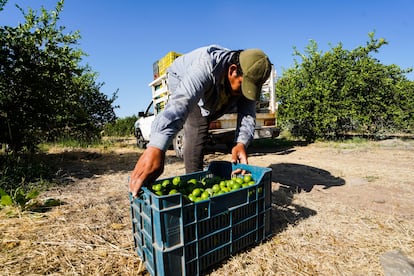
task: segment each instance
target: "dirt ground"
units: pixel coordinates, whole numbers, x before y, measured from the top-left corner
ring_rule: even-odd
[[[281,146],[254,146],[250,148],[249,163],[254,166],[272,167],[272,237],[261,244],[233,256],[212,270],[210,275],[385,275],[380,259],[384,253],[396,250],[414,260],[414,140],[389,139],[375,142],[312,143],[307,145]],[[4,209],[0,211],[0,275],[146,275],[145,267],[134,251],[131,226],[127,179],[141,151],[128,142],[121,142],[120,147],[89,150],[81,149],[51,149],[45,157],[59,169],[55,176],[65,183],[40,195],[40,202],[52,198],[62,203],[58,206],[43,209],[39,212],[20,212],[14,209]],[[184,164],[169,151],[163,177],[184,174]],[[206,161],[219,160],[230,160],[229,154],[219,148],[206,156]]]

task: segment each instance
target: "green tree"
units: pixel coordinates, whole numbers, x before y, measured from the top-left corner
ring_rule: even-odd
[[[0,0],[0,11],[2,11],[4,7],[7,2],[7,0]]]
[[[404,75],[412,70],[402,70],[396,65],[384,65],[370,55],[374,52],[378,52],[379,48],[388,43],[383,39],[374,39],[374,33],[370,33],[367,44],[348,51],[340,44],[325,53],[320,52],[315,41],[311,41],[305,50],[306,54],[302,54],[295,49],[294,54],[302,59],[301,63],[295,60],[294,66],[286,71],[276,85],[276,92],[282,103],[279,107],[279,119],[294,136],[306,138],[309,142],[319,138],[328,139],[335,139],[350,131],[356,131],[374,136],[384,132],[397,131],[408,131],[413,129],[413,93],[412,84]]]
[[[119,118],[114,121],[114,122],[106,124],[104,130],[104,135],[109,136],[118,136],[122,137],[135,135],[134,134],[134,124],[137,120],[138,119],[136,115],[132,115],[134,116],[130,116],[123,118]]]
[[[56,139],[62,136],[86,139],[94,139],[98,137],[105,124],[116,119],[113,104],[116,98],[116,91],[111,98],[100,92],[102,84],[96,83],[97,74],[88,67],[80,65],[82,58],[85,54],[79,49],[75,48],[80,37],[79,31],[64,33],[66,27],[58,26],[59,15],[63,9],[64,0],[58,2],[54,10],[48,11],[42,7],[39,16],[35,10],[29,9],[27,13],[17,6],[24,16],[25,22],[16,27],[0,26],[0,142],[8,144],[15,152],[25,148],[34,150],[39,142]]]

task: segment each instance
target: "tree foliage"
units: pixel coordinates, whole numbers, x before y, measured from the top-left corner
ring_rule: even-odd
[[[295,49],[294,54],[302,59],[301,63],[295,60],[294,66],[286,71],[276,85],[276,93],[280,98],[279,119],[294,136],[306,138],[309,142],[319,138],[326,139],[335,139],[348,132],[355,131],[376,137],[384,133],[413,131],[414,127],[414,84],[404,76],[412,69],[402,70],[397,65],[384,65],[370,55],[388,43],[383,39],[374,39],[374,33],[369,33],[369,40],[365,46],[361,46],[349,51],[340,44],[325,53],[320,52],[315,41],[311,41],[306,48],[306,54],[301,54]]]
[[[79,32],[64,33],[66,27],[58,26],[59,15],[63,8],[64,0],[58,2],[55,9],[50,12],[41,7],[40,14],[30,8],[27,13],[17,6],[24,15],[25,21],[16,27],[0,26],[0,143],[7,143],[13,150],[30,149],[35,149],[39,142],[54,140],[62,136],[84,139],[93,139],[98,137],[105,123],[115,120],[114,108],[112,105],[116,98],[116,91],[111,98],[100,92],[102,84],[96,83],[96,74],[86,65],[81,65],[84,54],[81,50],[76,48],[80,36]]]
[[[139,118],[135,115],[131,116],[130,116],[123,118],[119,118],[117,119],[113,122],[105,125],[104,130],[104,135],[109,136],[118,136],[122,137],[135,135],[134,134],[134,124],[137,120]]]
[[[0,0],[0,11],[2,11],[4,7],[7,2],[7,0]]]

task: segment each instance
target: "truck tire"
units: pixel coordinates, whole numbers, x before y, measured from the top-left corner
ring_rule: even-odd
[[[225,143],[227,150],[231,153],[233,148],[235,145],[236,144],[232,141],[233,142],[227,142]]]
[[[184,132],[183,130],[180,130],[174,138],[173,141],[173,147],[175,151],[177,157],[181,159],[183,159],[184,140],[185,139]]]
[[[141,131],[139,129],[136,131],[136,135],[137,143],[138,148],[145,149],[146,147],[146,142],[143,137]]]

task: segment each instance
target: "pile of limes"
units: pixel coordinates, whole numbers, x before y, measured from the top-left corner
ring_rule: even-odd
[[[150,188],[151,191],[160,196],[165,195],[170,195],[178,193],[182,194],[191,201],[195,202],[207,199],[211,197],[230,192],[249,186],[254,185],[255,181],[249,173],[245,175],[240,175],[233,177],[230,179],[226,179],[216,176],[205,177],[199,180],[195,178],[192,178],[186,181],[182,180],[181,177],[177,176],[171,179],[166,179],[160,182],[154,183]]]

